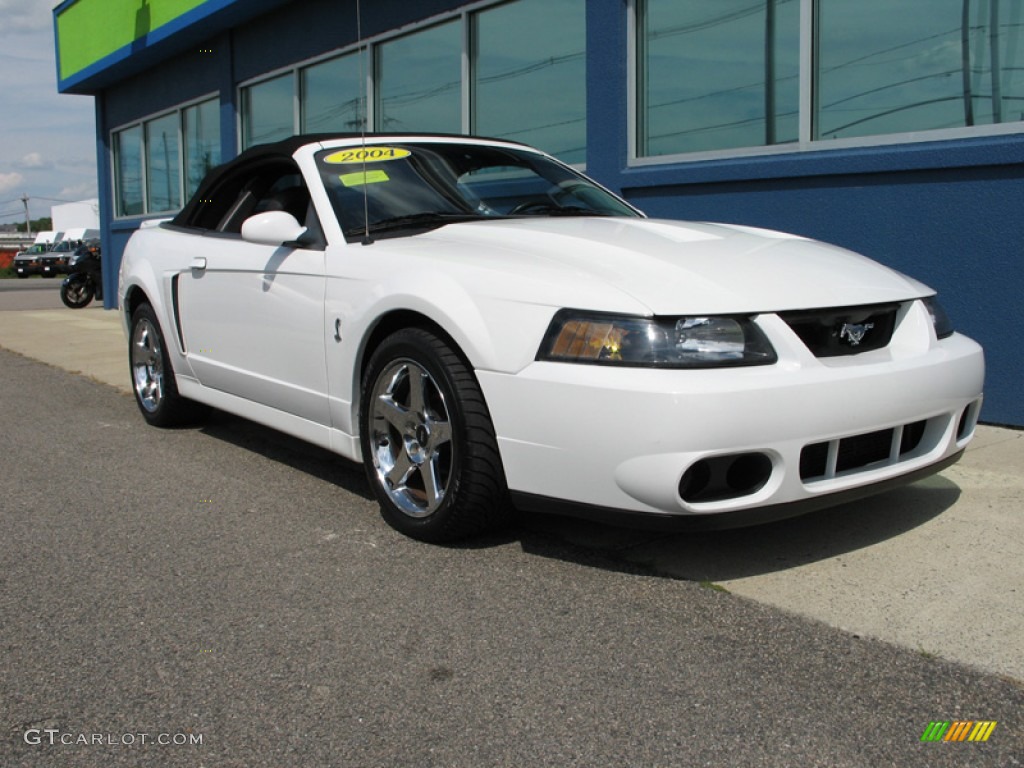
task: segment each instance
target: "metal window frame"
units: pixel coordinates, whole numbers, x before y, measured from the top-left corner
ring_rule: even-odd
[[[460,88],[460,124],[464,133],[470,133],[474,120],[472,87],[474,18],[477,13],[516,0],[479,0],[455,10],[443,12],[360,40],[356,42],[246,79],[236,84],[236,130],[237,146],[244,149],[244,106],[247,89],[291,72],[294,76],[293,93],[294,106],[293,133],[298,134],[301,129],[301,74],[303,70],[321,63],[355,53],[363,57],[363,76],[365,80],[365,100],[364,117],[367,131],[380,130],[376,120],[380,114],[379,91],[380,45],[455,20],[461,20],[462,48],[460,52],[461,81]]]
[[[460,89],[460,128],[463,134],[472,134],[476,126],[476,99],[474,78],[477,52],[477,15],[490,9],[516,2],[516,0],[478,0],[454,9],[362,39],[356,42],[246,79],[236,84],[236,130],[237,146],[244,150],[244,127],[246,91],[254,86],[289,73],[294,74],[293,97],[294,101],[293,134],[301,132],[302,71],[323,62],[355,53],[363,57],[365,86],[365,100],[364,117],[367,131],[381,130],[377,120],[381,114],[379,81],[381,46],[396,39],[407,36],[456,20],[460,20],[462,45],[460,55],[461,78]],[[585,165],[573,165],[580,168]]]
[[[628,145],[627,167],[640,168],[703,161],[750,158],[888,146],[894,147],[947,140],[1005,136],[1024,133],[1024,121],[923,130],[835,139],[813,139],[817,100],[817,80],[815,73],[819,36],[817,32],[818,0],[800,0],[799,92],[798,141],[789,143],[659,155],[642,155],[643,131],[640,126],[644,116],[642,79],[643,75],[642,4],[648,0],[627,0],[627,9]]]
[[[145,155],[145,135],[144,124],[142,121],[126,125],[110,132],[110,152],[113,205],[114,217],[125,219],[134,218],[146,215],[147,202],[146,198],[147,185]],[[119,173],[120,159],[122,155],[120,137],[125,132],[138,128],[140,153],[139,158],[140,188],[142,207],[141,213],[122,213],[120,209],[120,193],[123,188],[122,177]]]
[[[186,202],[184,198],[184,114],[185,110],[210,101],[216,101],[220,106],[220,91],[213,91],[180,103],[172,107],[163,109],[115,126],[108,131],[109,151],[109,170],[111,182],[113,221],[129,220],[155,216],[162,216],[179,209]],[[177,115],[178,135],[178,170],[179,194],[182,199],[177,209],[151,210],[148,188],[148,174],[146,124],[173,114]],[[121,187],[118,171],[118,135],[133,128],[139,128],[141,133],[141,167],[140,171],[143,211],[137,214],[124,214],[119,211],[118,194]]]

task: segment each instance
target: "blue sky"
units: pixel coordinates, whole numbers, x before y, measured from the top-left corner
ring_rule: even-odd
[[[50,207],[60,201],[75,201],[96,196],[96,166],[94,100],[91,96],[62,95],[57,93],[52,13],[57,0],[0,0],[0,224],[24,222],[24,208],[19,198],[27,193],[32,219],[49,215]]]

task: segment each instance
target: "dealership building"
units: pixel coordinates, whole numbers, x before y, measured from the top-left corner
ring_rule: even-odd
[[[957,328],[985,345],[988,365],[983,421],[1024,426],[1024,124],[1024,0],[477,0],[291,0],[66,0],[54,10],[59,91],[95,96],[99,191],[107,303],[113,306],[117,268],[127,239],[146,219],[166,217],[181,209],[208,169],[252,145],[303,133],[376,131],[465,133],[514,139],[545,149],[616,191],[651,216],[739,223],[788,231],[849,247],[935,287]]]

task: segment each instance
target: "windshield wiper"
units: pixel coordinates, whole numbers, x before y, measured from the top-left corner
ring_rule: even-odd
[[[575,206],[562,207],[554,204],[531,204],[520,213],[512,214],[515,216],[609,216],[609,213],[592,209]]]
[[[408,228],[439,226],[450,223],[473,220],[482,217],[478,214],[473,213],[445,212],[420,212],[418,213],[410,214],[383,219],[370,224],[368,232],[373,233],[397,230]],[[363,234],[367,232],[366,228],[360,227],[353,230],[353,234]]]

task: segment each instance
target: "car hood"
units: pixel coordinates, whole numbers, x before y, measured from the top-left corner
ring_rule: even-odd
[[[882,303],[931,295],[934,291],[919,282],[850,251],[797,236],[741,226],[644,219],[584,217],[572,218],[551,217],[452,224],[415,237],[419,240],[428,240],[461,261],[468,250],[476,260],[487,253],[520,278],[527,269],[539,270],[546,280],[557,279],[567,286],[592,284],[595,279],[618,289],[649,308],[655,314],[673,314],[681,311],[707,313],[758,312]]]

